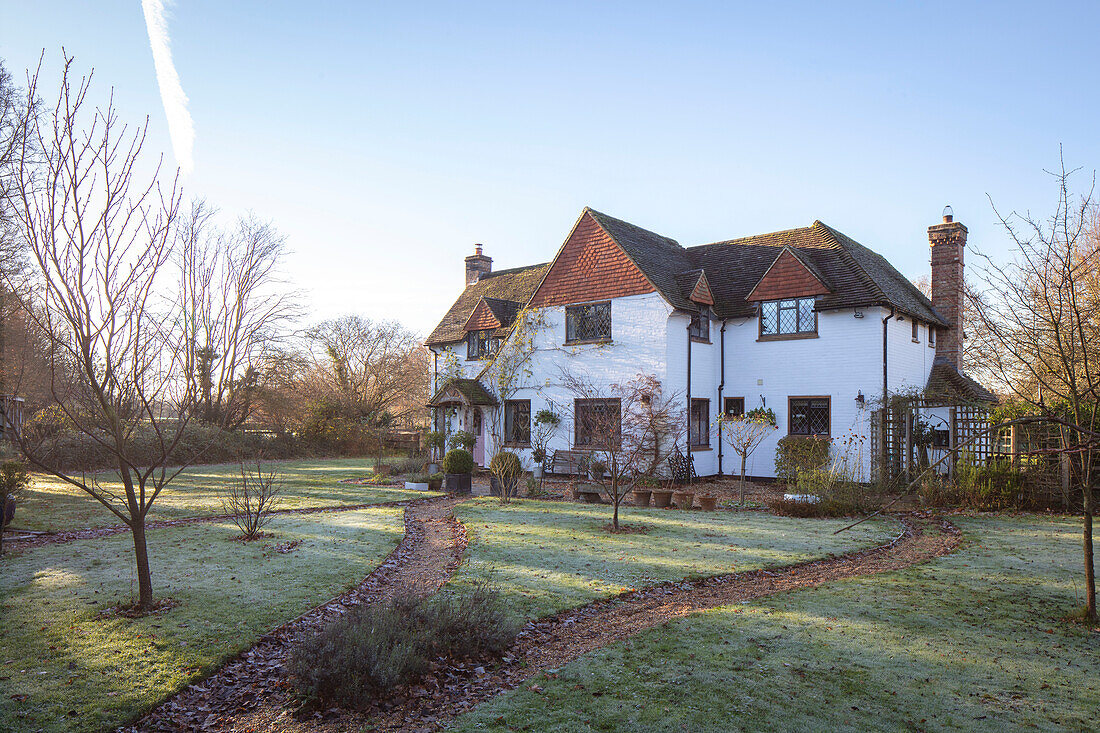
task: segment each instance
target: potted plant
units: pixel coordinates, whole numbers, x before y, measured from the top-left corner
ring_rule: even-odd
[[[714,511],[716,508],[718,499],[716,496],[708,495],[700,495],[698,500],[700,507],[703,511]]]
[[[536,464],[533,471],[535,478],[541,479],[543,472],[543,466],[548,454],[548,443],[561,422],[561,418],[550,409],[544,408],[536,413],[533,420],[533,428],[531,435],[532,457]]]
[[[673,500],[680,509],[689,509],[692,507],[694,499],[694,492],[686,491],[677,491],[673,493]]]
[[[438,463],[445,447],[445,436],[443,432],[439,431],[428,431],[426,438],[426,443],[429,449],[430,459],[428,469],[428,474],[434,474],[439,472],[439,467]]]
[[[429,476],[429,489],[432,491],[440,491],[444,481],[444,474],[440,472],[436,472]]]
[[[656,488],[651,491],[653,506],[656,508],[666,508],[670,507],[674,491],[663,488]]]
[[[544,448],[536,447],[532,449],[531,453],[534,464],[532,471],[533,477],[536,479],[541,479],[543,474],[544,464],[546,457],[546,452]]]
[[[459,448],[468,452],[473,450],[477,439],[472,433],[465,431],[457,431],[452,433],[449,439],[449,443],[452,449]]]
[[[443,467],[447,492],[454,494],[469,494],[471,490],[471,475],[474,463],[473,458],[469,451],[461,448],[453,448],[444,456]]]
[[[490,494],[506,499],[516,496],[518,483],[523,471],[519,457],[514,452],[502,450],[495,455],[490,462]]]
[[[429,490],[429,475],[422,473],[409,475],[404,484],[406,490],[425,491]]]

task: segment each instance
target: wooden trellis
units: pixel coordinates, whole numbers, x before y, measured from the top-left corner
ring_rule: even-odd
[[[979,464],[987,462],[994,456],[998,436],[991,434],[978,435],[990,426],[990,411],[987,405],[919,395],[915,396],[894,396],[888,405],[871,413],[872,475],[882,482],[890,482],[898,479],[909,480],[926,467],[957,447],[973,440],[964,450],[967,459]],[[937,426],[925,430],[921,430],[925,417],[936,414]],[[955,458],[949,458],[946,462],[948,474],[954,473]]]

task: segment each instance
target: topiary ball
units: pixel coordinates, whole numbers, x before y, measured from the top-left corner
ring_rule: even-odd
[[[472,455],[466,450],[460,448],[456,448],[451,450],[444,456],[443,463],[444,472],[448,474],[468,474],[472,472],[474,464]]]

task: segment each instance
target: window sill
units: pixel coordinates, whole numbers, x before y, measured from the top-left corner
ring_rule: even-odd
[[[788,437],[805,438],[829,438],[832,436],[829,434],[808,434],[792,433],[788,433]]]
[[[699,343],[710,344],[713,342],[708,338],[698,337],[693,335],[690,340],[694,343]]]
[[[562,346],[588,345],[595,344],[610,344],[614,342],[611,338],[603,338],[599,339],[578,340],[570,341],[566,341]]]
[[[691,446],[690,449],[691,452],[709,451],[713,448],[709,445],[699,445],[697,446]]]
[[[818,332],[806,332],[808,333],[785,334],[759,335],[757,342],[772,341],[794,340],[809,339],[814,339],[819,338]]]
[[[915,338],[911,340],[913,341],[911,342],[919,344],[920,342],[920,340]]]
[[[531,446],[529,442],[527,443],[504,442],[502,447],[512,448],[529,449]]]

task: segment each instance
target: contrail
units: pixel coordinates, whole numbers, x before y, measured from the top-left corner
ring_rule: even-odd
[[[188,99],[183,91],[172,59],[165,12],[165,2],[161,0],[142,0],[141,4],[146,23],[159,88],[168,124],[169,132],[177,164],[184,174],[190,173],[193,167],[192,150],[195,136],[193,122],[187,107]]]

